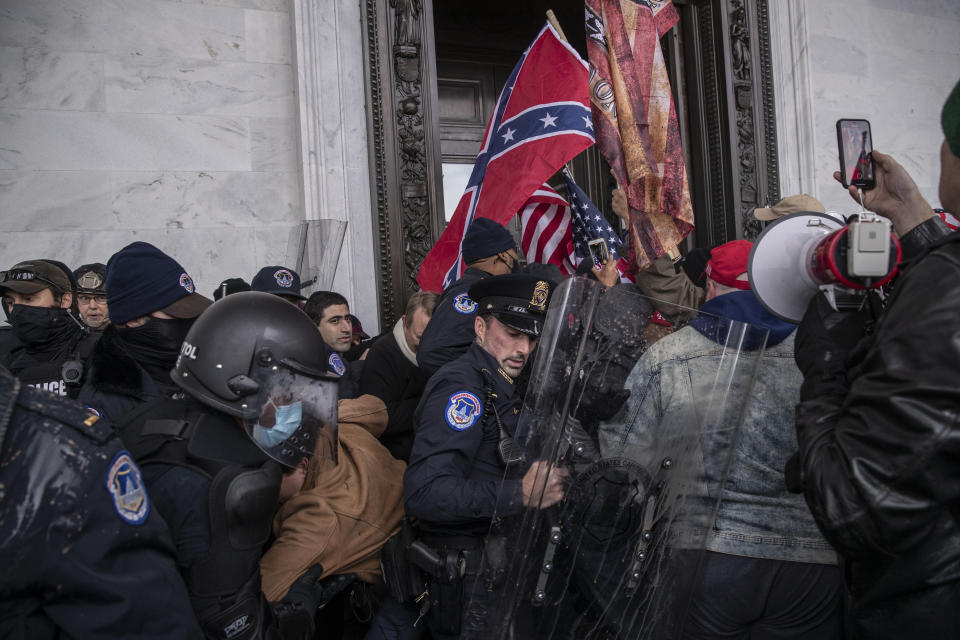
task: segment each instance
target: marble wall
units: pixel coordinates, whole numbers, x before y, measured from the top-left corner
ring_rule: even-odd
[[[773,57],[782,194],[805,192],[817,197],[830,209],[852,214],[860,209],[831,176],[839,167],[835,123],[838,118],[865,118],[871,121],[875,149],[891,154],[907,168],[932,206],[938,206],[939,150],[943,137],[938,118],[945,98],[960,76],[960,1],[947,0],[770,0]]]
[[[304,218],[345,217],[345,208],[327,211],[323,202],[308,209],[304,204],[297,71],[290,0],[4,0],[0,7],[0,269],[26,258],[55,257],[71,265],[104,260],[129,241],[146,239],[180,260],[207,296],[224,277],[241,276],[249,281],[260,265],[292,263],[296,256],[294,236]],[[373,270],[372,242],[365,242],[373,223],[361,200],[359,210],[349,211],[347,245],[356,238],[368,248],[348,247],[328,280],[354,302],[355,312],[376,330],[376,287],[366,273]],[[332,48],[360,45],[359,4]],[[362,184],[369,205],[369,173],[365,162],[351,164],[349,182]],[[339,157],[313,171],[343,174]],[[328,75],[329,89],[340,92],[336,79]],[[351,90],[364,100],[363,82]],[[352,62],[362,76],[361,58]]]

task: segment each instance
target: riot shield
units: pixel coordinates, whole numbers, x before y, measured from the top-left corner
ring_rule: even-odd
[[[767,329],[700,314],[687,326],[653,342],[650,321],[656,304],[627,287],[605,288],[587,279],[571,278],[555,291],[535,358],[519,424],[511,444],[506,477],[518,477],[536,461],[547,461],[535,483],[542,487],[549,467],[562,467],[568,474],[563,502],[548,508],[525,508],[519,515],[508,509],[506,495],[492,522],[481,567],[464,620],[463,638],[666,639],[679,637],[718,504],[719,492],[730,465],[756,369],[766,344]]]

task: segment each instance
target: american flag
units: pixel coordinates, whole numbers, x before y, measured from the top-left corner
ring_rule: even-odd
[[[577,262],[572,240],[570,206],[564,198],[546,183],[527,200],[520,214],[522,227],[521,247],[528,262],[557,265],[564,274],[571,275],[575,273]]]
[[[594,142],[586,62],[547,23],[523,55],[509,77],[496,105],[466,188],[451,221],[422,264],[416,279],[423,290],[439,292],[462,275],[461,245],[464,233],[474,218],[487,217],[503,225],[516,215],[530,195],[560,167]]]
[[[562,172],[566,189],[571,206],[571,213],[573,221],[573,231],[572,236],[577,265],[584,259],[591,259],[588,244],[591,240],[603,238],[612,257],[619,262],[621,256],[619,251],[623,244],[619,236],[603,215],[574,181],[568,170],[564,168]]]
[[[521,213],[522,231],[521,246],[528,262],[548,263],[557,265],[565,274],[573,274],[582,260],[592,260],[588,245],[590,240],[603,238],[612,257],[616,259],[622,282],[633,282],[631,265],[622,254],[626,252],[620,237],[590,199],[574,181],[568,171],[564,168],[563,175],[569,200],[565,200],[546,183],[529,199]]]

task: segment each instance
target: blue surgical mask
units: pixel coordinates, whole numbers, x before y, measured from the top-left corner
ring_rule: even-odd
[[[256,442],[266,449],[277,446],[287,440],[297,429],[300,425],[302,420],[302,402],[298,401],[288,405],[275,406],[275,423],[273,427],[264,427],[258,424],[253,428],[253,436]]]

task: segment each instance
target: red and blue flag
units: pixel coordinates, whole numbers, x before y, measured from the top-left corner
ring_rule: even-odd
[[[475,218],[490,218],[502,225],[516,215],[531,194],[568,161],[594,143],[587,64],[572,47],[561,38],[551,25],[547,23],[524,53],[510,75],[494,109],[465,191],[449,224],[422,264],[416,279],[423,290],[439,292],[459,278],[465,268],[460,257],[464,231]]]

